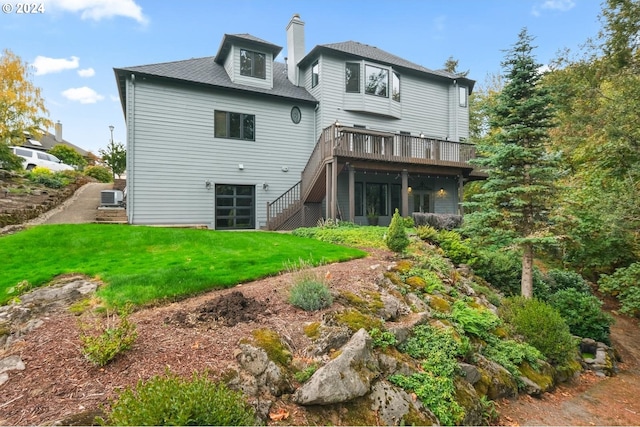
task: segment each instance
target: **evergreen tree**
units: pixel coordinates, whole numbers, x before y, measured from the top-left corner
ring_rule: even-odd
[[[489,109],[490,134],[477,147],[480,157],[477,162],[488,174],[488,178],[483,184],[483,191],[475,196],[472,201],[464,203],[474,211],[465,218],[467,230],[474,235],[486,237],[490,242],[508,245],[517,245],[522,251],[522,267],[521,294],[526,297],[531,297],[533,292],[533,262],[535,245],[555,240],[549,231],[549,217],[551,200],[557,175],[557,158],[547,151],[550,130],[553,126],[553,112],[551,92],[539,83],[541,78],[540,65],[536,63],[533,54],[532,38],[524,28],[520,33],[517,43],[508,51],[502,64],[504,70],[505,86]]]

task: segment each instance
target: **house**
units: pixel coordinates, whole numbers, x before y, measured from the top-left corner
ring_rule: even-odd
[[[85,158],[89,158],[89,152],[75,145],[64,139],[62,131],[63,129],[61,121],[56,121],[54,129],[55,135],[47,131],[43,131],[41,136],[37,139],[29,135],[25,135],[25,140],[22,146],[29,148],[46,151],[51,150],[56,145],[61,144],[74,149],[78,153]]]
[[[286,27],[287,47],[285,63],[274,61],[283,48],[249,34],[224,34],[216,56],[114,69],[127,127],[127,216],[131,224],[204,225],[217,229],[286,229],[315,225],[319,218],[339,218],[365,224],[369,213],[375,214],[382,225],[388,224],[396,207],[405,216],[415,212],[461,214],[460,203],[464,181],[483,178],[468,162],[475,156],[474,146],[465,142],[469,132],[468,98],[475,81],[444,71],[433,71],[366,44],[351,41],[317,46],[306,53],[303,21],[295,14]]]

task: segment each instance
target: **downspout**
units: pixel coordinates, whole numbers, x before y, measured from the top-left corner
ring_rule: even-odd
[[[134,156],[133,142],[135,131],[135,74],[131,74],[131,80],[128,86],[130,93],[128,99],[130,103],[130,108],[127,115],[127,180],[131,183],[126,185],[134,184],[135,183],[134,170]],[[134,207],[130,197],[135,194],[135,191],[128,191],[127,204],[127,210],[129,217],[129,223],[134,225],[134,208],[129,209],[129,206]],[[135,187],[131,185],[131,189]]]

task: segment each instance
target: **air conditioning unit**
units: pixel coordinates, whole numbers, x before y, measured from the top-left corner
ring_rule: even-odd
[[[101,193],[101,206],[121,206],[123,202],[123,192],[120,190],[102,190]]]

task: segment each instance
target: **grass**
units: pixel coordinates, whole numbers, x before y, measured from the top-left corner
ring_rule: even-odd
[[[98,294],[109,306],[121,306],[129,302],[135,305],[143,305],[166,299],[173,300],[212,289],[231,287],[237,284],[276,274],[293,261],[304,260],[315,265],[320,263],[342,261],[365,256],[363,251],[280,233],[258,232],[224,232],[207,230],[91,224],[75,225],[42,225],[0,238],[0,259],[4,260],[0,279],[0,304],[5,304],[16,295],[7,292],[24,280],[32,287],[42,286],[58,275],[73,273],[80,273],[101,279],[108,285],[99,289]]]

